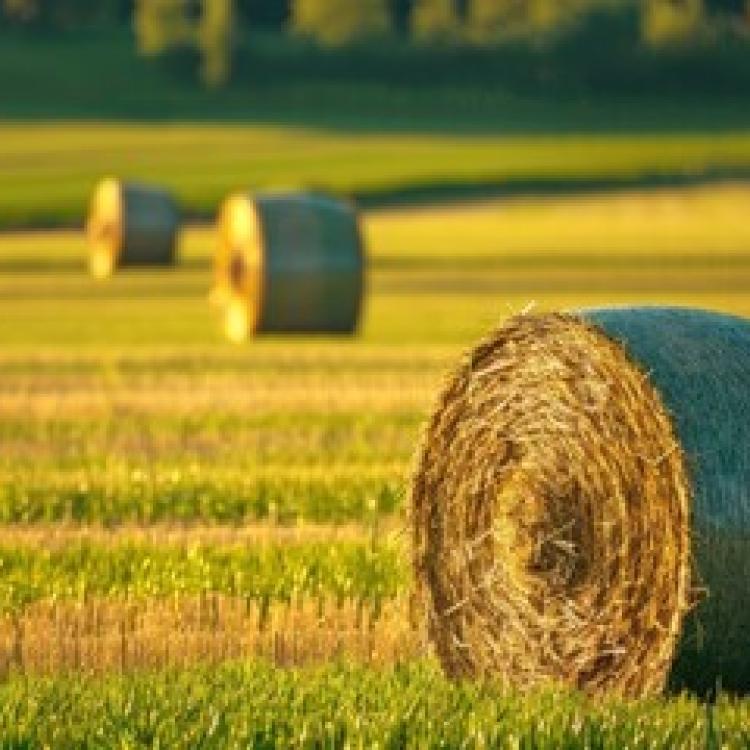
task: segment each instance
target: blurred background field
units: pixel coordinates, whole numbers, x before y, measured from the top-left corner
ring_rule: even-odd
[[[52,3],[6,0],[0,18],[0,555],[0,725],[6,738],[75,747],[103,736],[111,743],[226,746],[254,736],[259,746],[303,744],[312,737],[370,738],[356,712],[373,717],[390,746],[471,737],[477,746],[514,733],[545,746],[703,747],[718,736],[731,748],[748,742],[747,702],[725,699],[714,712],[686,698],[593,707],[576,695],[499,698],[492,686],[451,686],[435,671],[410,596],[406,487],[422,425],[450,366],[470,344],[515,311],[633,303],[690,305],[750,316],[750,112],[745,101],[750,72],[746,3],[684,3],[659,26],[635,3],[583,3],[558,23],[497,15],[504,3],[419,3],[419,22],[407,3],[391,3],[387,25],[366,19],[333,36],[286,3],[236,2],[225,78],[201,78],[208,50],[183,39],[152,54],[139,54],[131,3]],[[367,293],[358,336],[263,336],[237,347],[222,340],[218,315],[209,305],[217,205],[231,189],[318,188],[359,200],[368,254]],[[156,182],[174,190],[187,215],[175,268],[122,271],[103,283],[87,276],[83,222],[91,189],[106,174]],[[90,718],[104,701],[118,718],[106,726]],[[238,695],[254,708],[250,720],[237,708]]]
[[[352,195],[367,204],[387,204],[524,192],[539,192],[693,182],[716,176],[743,176],[750,173],[750,139],[744,131],[710,132],[563,133],[542,135],[410,132],[361,132],[275,126],[148,124],[54,123],[4,123],[0,128],[0,157],[4,166],[0,181],[0,222],[6,227],[71,225],[81,221],[93,185],[103,173],[157,182],[173,189],[190,216],[212,219],[218,204],[228,191],[237,187],[316,188]],[[555,114],[554,110],[539,115],[544,120]]]
[[[461,346],[510,313],[532,304],[564,308],[631,301],[689,303],[745,314],[750,273],[750,229],[743,219],[750,206],[750,189],[740,182],[689,188],[500,199],[367,210],[361,218],[369,252],[369,295],[360,339],[331,343],[337,349],[355,355],[364,345]],[[221,349],[216,322],[206,304],[216,240],[213,228],[192,225],[182,231],[178,269],[128,272],[100,286],[85,276],[85,247],[79,231],[57,230],[5,233],[0,240],[0,268],[5,271],[2,306],[6,325],[0,333],[5,348],[114,349],[125,346]],[[301,339],[288,343],[259,340],[245,356],[276,347],[302,352],[310,343]]]

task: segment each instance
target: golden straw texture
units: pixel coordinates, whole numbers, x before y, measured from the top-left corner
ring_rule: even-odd
[[[428,632],[446,672],[453,677],[493,677],[521,690],[545,682],[557,682],[592,693],[613,692],[634,697],[661,691],[667,682],[685,616],[694,601],[690,525],[692,491],[688,467],[668,411],[648,374],[621,345],[578,315],[544,314],[516,316],[473,350],[452,375],[426,431],[412,489],[414,560],[418,588],[426,606]]]

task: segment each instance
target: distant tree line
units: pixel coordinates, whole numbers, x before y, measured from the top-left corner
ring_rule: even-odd
[[[465,24],[502,23],[506,21],[512,24],[525,19],[543,25],[550,24],[572,12],[579,12],[591,7],[633,3],[640,3],[646,12],[663,9],[667,12],[750,18],[750,2],[746,0],[356,0],[232,0],[237,24],[278,31],[287,30],[301,24],[303,29],[313,27],[316,35],[331,36],[330,28],[339,26],[343,29],[361,30],[371,28],[374,18],[378,19],[374,27],[380,30],[384,25],[390,31],[406,35],[413,31],[457,29]],[[63,28],[88,24],[123,24],[132,19],[140,0],[0,0],[0,17],[7,23]],[[202,8],[211,5],[211,0],[175,0],[170,4],[184,7],[188,14],[200,13]],[[163,0],[147,0],[145,4],[164,5]]]
[[[308,39],[324,47],[338,47],[385,37],[413,39],[416,44],[486,47],[508,43],[537,43],[560,36],[591,14],[630,11],[640,19],[640,40],[654,46],[698,39],[705,30],[717,25],[734,25],[750,36],[750,0],[0,0],[0,24],[56,31],[84,26],[129,25],[135,30],[139,52],[154,57],[176,49],[191,49],[199,56],[202,78],[208,85],[220,85],[229,77],[234,44],[246,31],[285,33]]]

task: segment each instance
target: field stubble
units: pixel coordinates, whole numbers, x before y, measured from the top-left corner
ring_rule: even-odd
[[[0,236],[0,337],[0,585],[5,612],[0,622],[0,669],[12,676],[0,686],[10,702],[42,694],[51,704],[74,691],[83,706],[97,690],[130,691],[145,711],[150,699],[138,691],[158,688],[161,672],[132,678],[144,683],[86,682],[80,673],[183,667],[193,662],[259,658],[284,666],[351,660],[375,667],[422,659],[426,646],[408,597],[408,561],[399,532],[405,523],[403,500],[413,446],[446,367],[470,340],[532,302],[542,309],[628,302],[688,304],[750,315],[750,231],[745,220],[749,193],[740,185],[719,188],[565,199],[536,199],[368,212],[365,218],[372,254],[372,280],[363,331],[357,339],[266,338],[239,349],[223,344],[206,303],[212,235],[205,227],[185,231],[182,264],[173,272],[126,273],[101,286],[83,275],[84,248],[77,233],[63,232]],[[590,707],[559,721],[579,740],[590,725],[589,746],[608,736],[612,745],[671,746],[681,738],[699,748],[706,735],[700,710],[681,701],[600,715]],[[489,737],[502,722],[494,702],[478,697],[481,687],[448,687],[437,675],[408,672],[405,685],[392,688],[389,710],[403,715],[434,689],[456,697],[445,697],[458,737]],[[250,678],[212,666],[211,701],[229,701],[227,689]],[[512,705],[518,721],[543,722],[550,737],[566,738],[530,704]],[[724,726],[741,727],[748,709],[742,704],[724,710]],[[267,681],[280,686],[301,672],[278,670]],[[285,688],[297,696],[308,695],[305,675]],[[174,674],[194,685],[206,676],[188,669]],[[437,737],[437,724],[411,723],[413,730]],[[23,674],[71,674],[41,684]],[[631,734],[606,734],[618,723]],[[341,695],[354,695],[343,675]],[[171,700],[165,686],[160,713]],[[377,681],[369,670],[359,681]]]

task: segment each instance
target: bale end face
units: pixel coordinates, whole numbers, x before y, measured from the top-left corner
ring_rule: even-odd
[[[93,277],[101,279],[110,276],[114,271],[122,245],[122,214],[122,187],[120,182],[113,178],[105,178],[97,185],[92,197],[86,228],[86,233],[89,246],[89,270]]]
[[[556,682],[592,693],[611,691],[632,697],[657,692],[664,688],[691,599],[690,484],[685,460],[669,414],[643,369],[599,329],[574,316],[551,314],[515,317],[475,349],[450,378],[427,429],[413,482],[411,498],[416,581],[427,610],[429,634],[445,671],[453,677],[491,676],[521,690],[545,682]]]
[[[256,207],[252,199],[244,194],[235,194],[226,199],[220,211],[218,222],[218,246],[215,261],[215,277],[211,300],[222,312],[224,332],[228,340],[239,343],[247,339],[257,328],[263,290],[263,257],[262,240]]]

